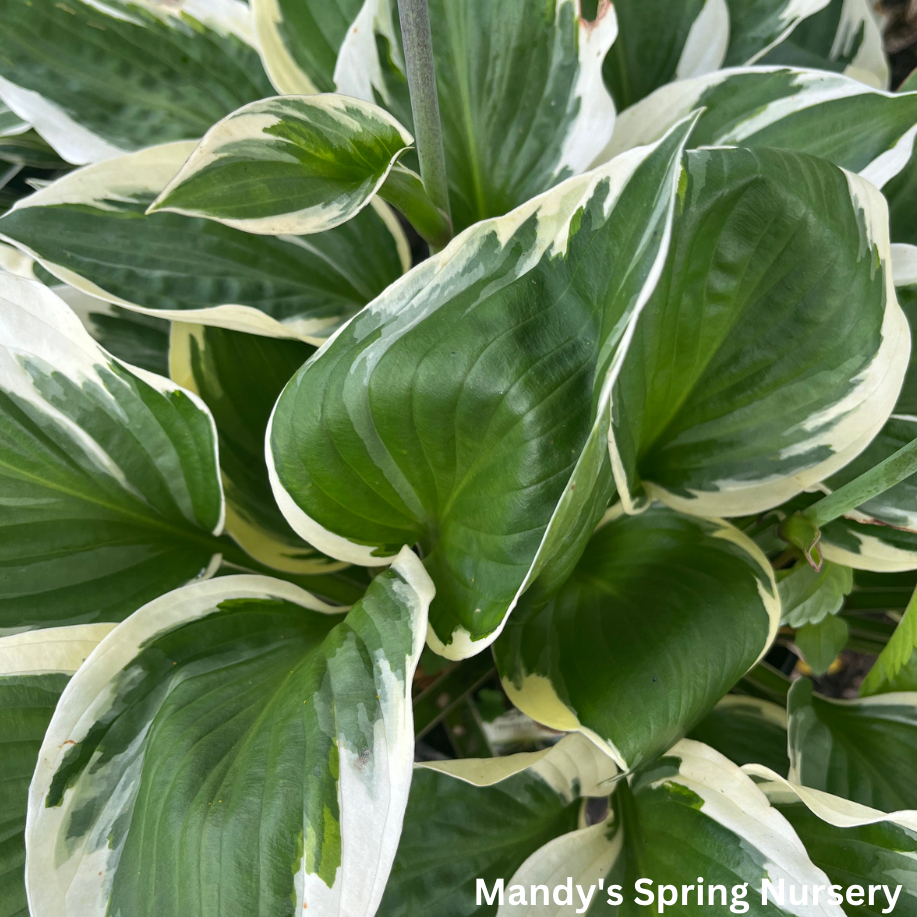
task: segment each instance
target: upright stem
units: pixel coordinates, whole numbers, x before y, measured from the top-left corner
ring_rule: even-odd
[[[801,515],[816,527],[821,527],[874,498],[917,472],[917,438],[874,467],[802,511]]]
[[[399,12],[414,125],[414,130],[422,180],[427,193],[434,205],[444,213],[451,223],[451,218],[433,53],[427,0],[398,0]]]

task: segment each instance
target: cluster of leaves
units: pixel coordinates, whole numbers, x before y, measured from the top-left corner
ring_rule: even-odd
[[[0,917],[214,917],[488,915],[498,906],[475,904],[476,878],[517,884],[670,882],[904,885],[897,913],[917,916],[917,606],[917,476],[907,455],[917,435],[917,377],[908,322],[917,320],[917,84],[890,93],[880,29],[867,0],[619,0],[583,6],[573,0],[429,0],[447,191],[438,196],[414,144],[418,49],[405,46],[395,0],[60,0],[0,0],[0,162],[6,162],[0,264]],[[510,703],[561,740],[534,752],[497,756],[485,730],[476,757],[414,765],[415,733],[448,715],[431,698],[476,690],[493,659]],[[847,647],[877,656],[856,700],[835,701],[761,662],[777,643],[793,645],[817,676]],[[447,667],[412,703],[412,688],[424,645]],[[829,903],[771,911],[839,916]],[[872,900],[846,913],[878,914]],[[515,903],[500,914],[544,911]]]

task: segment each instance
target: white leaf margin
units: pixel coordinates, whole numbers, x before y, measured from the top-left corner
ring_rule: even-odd
[[[73,675],[98,645],[117,625],[110,623],[91,624],[39,629],[0,638],[0,678],[49,674]]]

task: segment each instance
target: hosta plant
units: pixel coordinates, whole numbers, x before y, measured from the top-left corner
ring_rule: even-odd
[[[391,917],[635,913],[651,907],[635,890],[664,887],[656,911],[699,912],[715,904],[700,886],[742,890],[732,912],[862,917],[917,914],[917,453],[917,380],[909,324],[917,319],[917,82],[891,92],[878,15],[867,0],[418,0],[0,0],[0,917]],[[762,882],[794,889],[837,886],[841,900],[759,899]]]

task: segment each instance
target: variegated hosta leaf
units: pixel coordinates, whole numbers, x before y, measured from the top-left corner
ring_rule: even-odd
[[[785,708],[769,701],[747,696],[727,695],[716,706],[687,736],[691,739],[705,743],[740,766],[753,763],[765,766],[784,776],[788,773],[789,765],[787,746],[787,716]]]
[[[415,770],[401,839],[390,879],[378,913],[379,917],[403,917],[434,913],[439,917],[482,917],[496,912],[496,908],[476,906],[477,879],[484,879],[489,889],[500,878],[507,882],[525,859],[547,842],[579,827],[582,804],[578,796],[607,796],[617,769],[609,757],[583,736],[572,733],[546,751],[500,758],[459,760],[418,766]]]
[[[193,153],[150,208],[212,219],[246,232],[271,235],[317,233],[336,227],[354,217],[375,196],[397,159],[413,144],[413,137],[393,118],[378,106],[342,95],[326,94],[311,96],[277,97],[254,102],[234,112],[209,130]]]
[[[163,145],[78,170],[25,199],[0,221],[0,235],[39,261],[50,273],[81,291],[154,316],[198,322],[279,337],[322,338],[394,281],[408,266],[409,250],[394,215],[383,205],[367,209],[343,227],[305,239],[293,236],[271,237],[256,236],[207,220],[166,213],[148,215],[144,212],[194,149],[194,142]]]
[[[693,147],[714,146],[772,147],[809,153],[861,174],[879,188],[900,172],[911,158],[917,127],[917,92],[893,94],[878,90],[845,76],[815,70],[753,67],[724,70],[664,86],[619,116],[615,132],[603,158],[656,139],[688,113],[698,108],[704,109],[692,138]]]
[[[743,769],[755,779],[770,801],[790,823],[801,839],[811,860],[827,874],[832,883],[847,887],[860,884],[864,890],[862,906],[845,905],[845,912],[851,917],[876,917],[892,913],[912,917],[917,913],[917,812],[884,813],[832,795],[790,783],[766,768],[751,766]]]
[[[264,564],[291,573],[314,574],[338,569],[344,565],[325,558],[292,531],[274,501],[265,460],[264,440],[269,417],[281,390],[303,363],[315,352],[313,347],[298,341],[279,340],[212,327],[173,323],[169,359],[172,379],[200,396],[213,415],[218,430],[220,463],[227,503],[226,531],[254,558]]]
[[[345,617],[289,583],[261,577],[226,577],[186,587],[147,605],[118,627],[68,685],[49,727],[30,793],[27,878],[32,917],[77,913],[84,917],[112,914],[205,916],[226,914],[225,901],[239,914],[304,913],[372,917],[381,898],[397,844],[411,779],[413,744],[411,682],[420,652],[432,587],[417,558],[406,549]]]
[[[804,562],[799,562],[789,570],[777,572],[777,581],[782,610],[781,624],[796,628],[818,623],[828,616],[836,614],[842,608],[845,598],[853,588],[853,572],[851,568],[825,561],[819,570]]]
[[[917,569],[917,476],[912,476],[879,496],[823,527],[820,548],[823,556],[855,568],[880,572],[895,572]],[[892,416],[866,450],[851,463],[819,486],[819,490],[828,492],[852,480],[885,459],[917,437],[917,360],[912,353],[912,357]],[[892,252],[896,295],[912,331],[917,327],[917,247],[906,245],[892,245]]]
[[[911,343],[907,323],[893,292],[886,204],[873,185],[820,159],[780,150],[717,150],[690,152],[665,271],[638,324],[612,396],[611,454],[618,490],[627,512],[638,510],[655,496],[678,510],[701,515],[743,516],[769,509],[848,464],[878,434],[893,408],[908,364]]]
[[[69,679],[99,642],[115,625],[93,624],[61,628],[52,628],[0,639],[0,759],[3,765],[0,774],[0,916],[5,917],[29,917],[24,879],[25,845],[24,839],[29,785],[38,757],[40,746],[60,695]]]
[[[729,8],[727,0],[617,0],[614,5],[619,24],[620,36],[607,55],[604,66],[604,78],[619,109],[627,109],[665,84],[717,70],[723,65],[729,44]]]
[[[818,13],[828,5],[831,0],[726,0],[729,12],[729,44],[723,66],[731,67],[754,63],[791,34],[804,20]]]
[[[602,61],[618,34],[614,6],[602,0],[596,22],[582,21],[577,0],[500,0],[430,0],[429,11],[453,222],[458,231],[482,219],[504,214],[566,178],[586,169],[610,138],[614,127],[614,105],[601,79]],[[359,22],[342,49],[336,77],[340,92],[382,103],[410,130],[413,122],[404,68],[396,0],[366,0]]]
[[[659,885],[675,886],[676,896],[684,885],[692,886],[689,894],[675,904],[673,912],[683,915],[704,914],[730,905],[736,886],[744,886],[751,913],[792,914],[808,917],[845,917],[842,908],[821,901],[817,906],[795,907],[789,902],[790,889],[800,896],[803,886],[830,885],[824,873],[812,863],[791,825],[746,774],[720,754],[698,742],[683,740],[649,769],[619,783],[612,801],[614,810],[607,821],[557,838],[532,855],[506,885],[506,903],[497,911],[498,917],[558,917],[573,910],[554,904],[548,907],[532,903],[531,885],[547,885],[549,889],[566,884],[569,877],[586,892],[602,879],[602,888],[594,892],[591,912],[632,916],[653,912],[661,913],[655,900],[652,909],[635,903],[637,880],[646,879],[655,896]],[[765,909],[759,904],[763,879],[783,883],[788,896],[783,907],[773,903]],[[608,903],[612,885],[622,886],[619,905]],[[725,886],[726,902],[722,904],[721,893],[710,888],[717,885]],[[698,876],[704,888],[698,901]]]
[[[121,363],[96,344],[64,302],[39,283],[0,273],[0,525],[3,533],[0,559],[0,633],[58,624],[119,620],[145,602],[206,572],[218,558],[223,517],[223,498],[217,466],[216,433],[211,416],[199,399],[165,379]]]
[[[783,64],[844,73],[875,88],[886,89],[889,81],[889,66],[884,51],[882,34],[871,0],[832,0],[821,11],[807,18],[796,27],[789,36],[758,62],[764,64]]]
[[[35,3],[30,0],[4,0],[3,31],[0,41],[0,97],[14,112],[34,126],[67,161],[82,165],[159,143],[201,136],[215,121],[244,104],[272,93],[253,42],[247,6],[237,0],[191,0],[178,6],[157,0],[108,0],[104,5],[83,0],[70,0],[66,3]]]
[[[657,146],[633,152],[588,175],[573,179],[506,216],[473,226],[382,294],[315,355],[290,382],[277,403],[268,433],[275,497],[293,529],[324,553],[355,564],[382,565],[405,544],[419,543],[438,592],[431,610],[430,645],[454,659],[480,652],[495,638],[519,594],[567,539],[587,538],[611,497],[612,487],[606,448],[607,394],[628,329],[655,283],[665,252],[687,123]]]
[[[788,701],[789,723],[790,780],[801,785],[826,792],[887,812],[903,809],[917,809],[917,784],[914,779],[914,762],[917,755],[917,693],[908,692],[884,694],[876,697],[849,701],[836,701],[814,694],[811,681],[801,678],[792,686]]]
[[[763,655],[776,633],[781,609],[768,560],[752,542],[727,523],[681,516],[662,506],[632,518],[614,509],[592,538],[572,575],[546,605],[537,585],[521,599],[494,651],[504,688],[514,704],[537,721],[557,729],[581,729],[607,743],[621,768],[631,768],[661,753],[684,735]]]
[[[334,74],[340,49],[361,8],[361,0],[252,0],[251,4],[265,69],[277,91],[286,95],[311,94],[335,90]]]
[[[912,595],[904,614],[891,638],[877,658],[860,687],[860,695],[864,697],[897,692],[917,692],[917,599]]]

